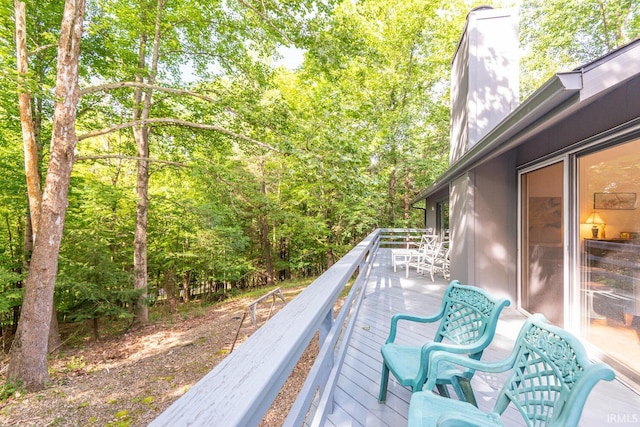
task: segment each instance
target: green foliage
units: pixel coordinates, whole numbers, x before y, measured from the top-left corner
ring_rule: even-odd
[[[14,382],[8,381],[3,384],[0,388],[0,401],[4,401],[13,396],[19,397],[21,395],[25,394],[24,388],[20,382]]]
[[[7,271],[5,266],[0,264],[0,328],[4,329],[13,326],[14,317],[14,309],[21,306],[23,298],[24,289],[19,286],[22,282],[22,275],[11,271]]]
[[[126,287],[84,282],[73,282],[61,281],[56,290],[58,312],[64,319],[74,322],[98,318],[133,318],[132,306],[141,294],[141,290],[133,290],[130,285]]]
[[[116,263],[112,254],[109,240],[92,230],[86,230],[79,231],[70,228],[67,233],[65,244],[60,256],[60,272],[56,289],[56,300],[59,314],[69,321],[77,321],[104,317],[117,318],[132,318],[132,305],[141,293],[132,288],[131,276]]]
[[[70,360],[66,362],[65,368],[65,372],[70,372],[83,370],[85,368],[86,364],[82,355],[79,357],[73,356]]]
[[[247,0],[240,3],[196,0],[165,3],[160,18],[160,62],[149,117],[199,124],[204,128],[162,124],[148,127],[151,153],[147,234],[148,254],[149,304],[160,294],[176,300],[186,291],[210,300],[233,297],[239,289],[264,284],[269,274],[278,279],[316,276],[377,226],[421,226],[421,216],[406,203],[419,191],[433,182],[448,166],[450,62],[470,8],[478,3],[461,0],[322,1],[296,0],[285,2]],[[130,126],[80,141],[74,166],[55,297],[59,314],[68,321],[103,318],[129,318],[139,293],[133,291],[133,239],[136,223],[136,149]],[[640,35],[639,5],[631,0],[594,1],[528,0],[521,2],[522,96],[527,95],[555,72],[582,64]],[[0,0],[0,112],[7,119],[0,123],[0,311],[11,323],[13,308],[20,305],[26,255],[23,245],[28,211],[20,129],[16,97],[17,85],[11,1]],[[134,2],[110,0],[89,3],[80,61],[81,88],[133,81],[150,70],[137,68],[141,40],[152,40],[157,6],[145,0]],[[27,1],[30,87],[43,165],[51,132],[56,48],[62,5],[61,0]],[[123,84],[118,88],[84,93],[78,113],[77,135],[109,128],[131,121],[134,90]],[[296,71],[274,66],[281,46],[301,48],[305,61]],[[152,46],[145,46],[148,63]]]
[[[130,271],[131,257],[129,235],[132,225],[125,212],[130,211],[132,204],[130,199],[120,188],[121,184],[114,176],[126,175],[120,168],[109,165],[84,164],[78,167],[73,180],[69,198],[70,202],[64,239],[60,254],[59,273],[56,290],[56,301],[59,314],[68,321],[80,321],[99,318],[132,318],[132,306],[142,292],[133,289]]]
[[[130,415],[128,410],[120,410],[114,414],[114,419],[106,424],[105,427],[129,427],[133,422]]]
[[[520,27],[522,48],[524,56],[522,62],[521,96],[526,97],[556,72],[571,70],[613,50],[640,36],[640,3],[633,0],[524,0],[521,5],[521,22]]]

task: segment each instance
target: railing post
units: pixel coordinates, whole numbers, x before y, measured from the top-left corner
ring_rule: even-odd
[[[331,329],[333,325],[334,311],[333,306],[328,312],[321,324],[319,330],[319,345],[322,346]]]

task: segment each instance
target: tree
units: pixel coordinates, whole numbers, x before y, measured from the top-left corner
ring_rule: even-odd
[[[40,180],[38,157],[38,148],[36,143],[34,126],[31,105],[31,96],[27,85],[28,63],[26,16],[26,7],[24,2],[15,0],[16,43],[18,82],[18,97],[24,149],[25,173],[27,180],[27,192],[29,199],[29,205],[33,236],[37,235],[38,225],[42,196]]]
[[[165,287],[175,296],[206,284],[215,291],[274,281],[279,277],[319,274],[375,226],[419,225],[421,218],[410,211],[408,201],[417,190],[428,185],[447,167],[449,64],[468,10],[466,1],[392,1],[342,2],[332,11],[333,2],[291,1],[285,10],[279,2],[242,0],[233,4],[213,1],[109,0],[89,3],[77,81],[66,88],[74,93],[57,95],[49,166],[44,188],[41,219],[33,253],[38,266],[30,272],[26,283],[25,306],[12,356],[11,377],[37,385],[46,380],[46,352],[33,344],[49,324],[42,316],[53,311],[51,296],[57,267],[60,274],[57,305],[68,318],[87,319],[132,315],[129,302],[149,289]],[[9,120],[0,124],[0,167],[9,179],[0,194],[4,232],[0,280],[18,281],[21,275],[13,269],[16,230],[24,234],[27,184],[15,161],[21,131]],[[22,106],[31,105],[33,127],[40,160],[48,158],[46,139],[51,124],[47,94],[46,45],[59,36],[46,24],[29,50],[29,82],[20,79]],[[599,2],[609,29],[619,24],[623,35],[637,27],[637,6],[623,1]],[[297,71],[270,68],[279,44],[305,47],[305,62]],[[4,54],[1,80],[14,91],[1,87],[0,111],[13,119],[20,115],[15,100],[15,74],[8,73]],[[52,0],[26,18],[29,29],[53,14],[60,0]],[[20,296],[11,282],[1,284],[0,310]],[[144,297],[138,301],[137,325],[146,322]],[[538,18],[527,30],[544,32],[549,23]],[[576,24],[578,39],[599,26]],[[588,46],[610,46],[594,36]],[[60,79],[69,67],[58,61]],[[77,136],[71,129],[73,103]],[[129,288],[135,271],[137,292]],[[553,30],[560,34],[568,29],[558,24]],[[67,176],[75,156],[74,177]],[[28,373],[27,365],[36,367],[38,375]],[[612,13],[619,7],[626,21]],[[27,351],[32,359],[18,362]],[[59,242],[66,223],[65,242]],[[51,237],[39,242],[44,231]],[[25,124],[29,110],[22,108]],[[9,40],[4,29],[0,37]]]
[[[25,284],[25,295],[17,332],[10,351],[10,361],[7,373],[8,381],[20,381],[27,390],[40,390],[49,379],[47,361],[47,346],[59,252],[68,201],[67,197],[77,138],[75,129],[77,108],[79,97],[78,74],[78,62],[85,6],[84,0],[66,0],[64,9],[59,38],[57,62],[56,97],[51,153],[43,194],[38,231],[39,235],[35,242],[29,271]]]
[[[134,239],[134,265],[135,289],[141,292],[137,304],[134,325],[145,325],[148,321],[148,307],[145,301],[147,294],[148,281],[147,260],[147,228],[149,201],[148,197],[149,175],[149,127],[145,122],[149,117],[153,92],[151,88],[155,83],[158,70],[162,15],[166,0],[157,0],[155,17],[153,21],[153,33],[151,47],[151,63],[147,67],[147,42],[149,34],[142,30],[139,35],[138,58],[138,64],[135,79],[137,83],[144,83],[146,78],[146,82],[150,87],[144,90],[140,87],[134,88],[133,121],[142,123],[133,126],[133,133],[137,149],[137,174],[136,189],[137,193],[136,214],[136,225]],[[140,13],[141,22],[148,25],[148,19],[155,16],[147,12],[143,2]]]
[[[16,49],[18,81],[18,100],[24,150],[24,163],[28,197],[29,215],[26,222],[25,233],[24,258],[25,270],[29,269],[31,251],[37,236],[40,217],[42,198],[40,167],[40,148],[37,139],[41,135],[39,125],[37,129],[34,123],[32,111],[32,101],[28,83],[28,57],[27,44],[26,7],[24,2],[16,0],[15,5]],[[60,342],[56,312],[54,307],[50,324],[48,344],[49,348],[55,348]]]
[[[240,126],[240,130],[234,131],[225,126],[205,124],[198,120],[192,121],[179,118],[184,112],[184,108],[162,108],[171,103],[166,99],[158,105],[152,102],[154,94],[160,92],[195,97],[219,111],[213,119],[227,123],[229,112],[242,121],[243,117],[231,108],[223,108],[215,98],[183,89],[163,87],[158,84],[161,68],[176,72],[180,63],[193,62],[196,73],[211,76],[211,62],[220,73],[237,73],[261,83],[267,81],[270,71],[259,61],[274,50],[279,39],[286,38],[275,23],[294,29],[293,23],[306,20],[305,8],[311,7],[309,2],[291,3],[289,11],[281,10],[277,4],[262,5],[258,8],[248,2],[243,2],[233,10],[227,5],[196,2],[181,2],[170,4],[163,0],[157,2],[142,0],[132,5],[114,2],[121,7],[114,7],[112,16],[125,22],[132,11],[138,20],[130,24],[131,32],[119,38],[125,46],[131,46],[134,34],[137,41],[137,66],[133,72],[134,82],[120,82],[100,86],[99,90],[111,90],[129,87],[134,88],[133,103],[118,105],[132,108],[132,123],[117,126],[104,132],[114,131],[131,125],[137,149],[138,164],[136,226],[134,241],[134,260],[135,288],[143,291],[138,305],[134,325],[146,324],[148,317],[144,291],[148,285],[146,229],[148,220],[149,156],[149,140],[155,126],[166,123],[215,130],[269,149],[274,148],[261,142],[259,137],[247,137],[246,126]],[[104,77],[127,77],[127,70],[114,70],[107,68]],[[96,16],[95,21],[101,26],[111,18]],[[322,8],[313,3],[314,10],[320,15]],[[104,27],[115,27],[121,23],[114,22]],[[117,56],[128,56],[116,48]],[[99,33],[99,37],[110,38],[109,34]],[[236,32],[229,32],[227,28],[236,28]],[[301,39],[299,34],[292,39]],[[185,14],[189,16],[189,20],[184,19]],[[181,84],[179,79],[173,83]],[[93,132],[90,136],[101,134]],[[258,52],[258,61],[254,58]],[[84,93],[90,93],[91,87]]]
[[[522,60],[521,98],[526,98],[545,81],[549,79],[556,72],[569,70],[584,64],[617,48],[640,36],[640,4],[633,0],[571,0],[567,1],[553,0],[524,0],[521,5],[521,20],[520,25]]]
[[[355,239],[374,226],[399,226],[420,224],[409,208],[408,201],[418,189],[427,185],[446,168],[448,159],[448,97],[449,65],[466,12],[460,3],[444,5],[440,2],[382,2],[373,1],[362,3],[342,3],[308,52],[304,67],[294,78],[293,89],[284,95],[292,107],[302,133],[297,147],[305,169],[299,173],[308,180],[307,191],[296,194],[309,197],[297,205],[309,209],[316,206],[326,228],[326,261],[334,258],[333,252],[339,255]]]

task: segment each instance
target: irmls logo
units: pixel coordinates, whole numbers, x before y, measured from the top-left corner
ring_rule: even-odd
[[[611,413],[607,415],[607,423],[612,424],[637,424],[640,420],[640,415],[633,413]]]

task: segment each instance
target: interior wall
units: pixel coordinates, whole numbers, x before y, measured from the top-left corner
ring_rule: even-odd
[[[635,193],[636,198],[640,192],[640,139],[581,157],[579,162],[580,170],[580,177],[588,178],[587,185],[579,185],[580,209],[580,228],[581,238],[591,238],[591,226],[584,224],[589,215],[595,210],[599,213],[606,225],[604,230],[606,239],[620,238],[620,232],[629,232],[636,233],[640,232],[640,223],[639,214],[637,209],[594,209],[594,203],[594,193]],[[636,208],[639,204],[636,199]]]

